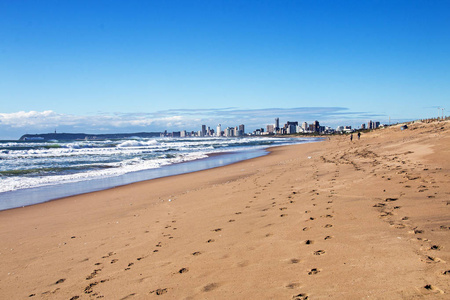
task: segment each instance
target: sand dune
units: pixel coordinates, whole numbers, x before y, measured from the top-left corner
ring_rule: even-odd
[[[2,299],[89,299],[93,298],[120,299],[404,299],[426,298],[448,299],[450,290],[450,126],[448,122],[412,123],[406,131],[394,126],[364,134],[351,142],[348,136],[333,137],[323,142],[275,148],[270,155],[215,169],[139,183],[104,191],[77,196],[28,207],[0,212],[0,294]]]

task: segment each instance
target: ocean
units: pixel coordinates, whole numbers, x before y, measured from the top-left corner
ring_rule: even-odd
[[[68,196],[105,189],[134,182],[190,172],[221,166],[239,161],[264,155],[268,152],[264,150],[269,147],[317,141],[319,139],[253,137],[233,138],[136,138],[115,140],[33,141],[0,141],[0,210],[30,205]]]

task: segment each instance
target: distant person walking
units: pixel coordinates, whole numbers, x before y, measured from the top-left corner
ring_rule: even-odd
[[[357,137],[358,135],[358,140],[360,140],[361,133],[359,131],[358,133]]]
[[[350,141],[354,140],[353,139],[353,134],[351,134],[350,137]]]

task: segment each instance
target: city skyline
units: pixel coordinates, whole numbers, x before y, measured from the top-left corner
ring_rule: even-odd
[[[198,124],[216,124],[221,123],[225,128],[235,126],[245,120],[247,128],[265,128],[268,120],[273,119],[273,115],[279,115],[282,120],[295,120],[300,119],[312,122],[318,118],[330,126],[336,127],[344,123],[355,127],[362,123],[366,123],[371,119],[377,119],[388,124],[388,118],[382,119],[380,115],[357,112],[353,112],[345,108],[337,107],[330,108],[322,107],[298,107],[286,109],[275,108],[269,109],[242,109],[234,108],[212,109],[188,109],[163,111],[152,113],[126,114],[119,113],[115,114],[106,114],[86,116],[79,116],[57,113],[52,111],[38,112],[22,112],[11,114],[0,114],[0,140],[14,140],[25,134],[36,134],[54,132],[100,134],[106,134],[140,132],[144,131],[149,132],[179,131],[183,130],[198,131]],[[392,122],[400,122],[408,121],[412,119],[392,119]]]
[[[329,126],[324,126],[317,120],[310,124],[305,121],[300,125],[298,121],[287,121],[282,128],[280,127],[279,118],[276,117],[273,124],[267,124],[265,128],[261,127],[249,132],[245,132],[245,124],[241,124],[233,127],[227,127],[222,131],[222,126],[219,122],[215,130],[205,124],[201,125],[201,130],[195,131],[196,130],[188,131],[189,130],[174,131],[170,132],[166,130],[161,133],[161,137],[240,137],[253,135],[286,135],[303,133],[304,134],[322,134],[345,133],[349,133],[361,130],[371,130],[379,128],[382,125],[391,125],[389,124],[382,124],[378,121],[374,121],[370,120],[366,123],[362,123],[359,128],[354,128],[350,125],[338,125],[335,129]]]

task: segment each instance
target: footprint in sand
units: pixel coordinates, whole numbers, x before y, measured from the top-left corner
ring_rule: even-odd
[[[295,295],[291,298],[294,300],[305,300],[309,299],[309,296],[308,295],[304,293],[300,293],[300,294]]]
[[[424,286],[421,289],[424,294],[443,294],[444,292],[435,286],[428,284]]]
[[[424,261],[427,263],[437,263],[442,261],[442,260],[436,257],[429,256],[425,256]]]
[[[392,216],[393,214],[394,213],[387,211],[382,212],[379,216],[380,218],[389,217],[387,216]]]
[[[334,226],[331,224],[327,224],[323,227],[326,228],[330,228]]]
[[[199,251],[194,252],[192,254],[193,256],[197,256],[201,254],[201,252]]]
[[[130,263],[129,263],[127,268],[123,269],[126,271],[131,269],[131,265],[132,266],[135,264],[132,262]]]
[[[430,250],[441,250],[441,247],[438,245],[432,245],[430,248]]]
[[[93,287],[99,284],[99,283],[103,283],[109,280],[107,279],[103,280],[102,280],[99,282],[97,281],[89,284],[89,285],[85,287],[84,292],[85,294],[89,294],[93,292]]]
[[[288,283],[290,284],[286,285],[286,288],[291,289],[293,289],[301,285],[298,283]]]
[[[315,268],[311,269],[308,273],[308,275],[315,275],[319,273],[321,271],[319,269]]]
[[[109,252],[108,255],[102,256],[102,258],[107,258],[111,256],[117,254],[114,252]]]
[[[327,236],[323,239],[326,240],[332,239],[332,236]]]
[[[209,284],[203,287],[203,292],[208,292],[213,290],[219,287],[219,284],[215,283],[210,283],[212,284]]]
[[[391,226],[393,226],[397,229],[402,229],[406,228],[406,225],[401,223],[395,223]]]
[[[168,289],[166,288],[161,288],[163,289],[159,288],[161,289],[157,289],[150,292],[151,293],[155,293],[157,295],[162,295],[168,292]]]
[[[325,254],[325,250],[318,250],[313,253],[315,255],[321,255]]]
[[[90,280],[97,276],[97,274],[103,269],[95,269],[91,274],[86,277],[86,280]]]
[[[387,202],[391,202],[396,201],[399,199],[397,198],[386,198],[385,201]]]
[[[189,271],[188,268],[182,268],[177,272],[181,274],[188,272]]]
[[[305,243],[307,245],[311,245],[315,242],[311,240],[310,240],[306,240]]]

